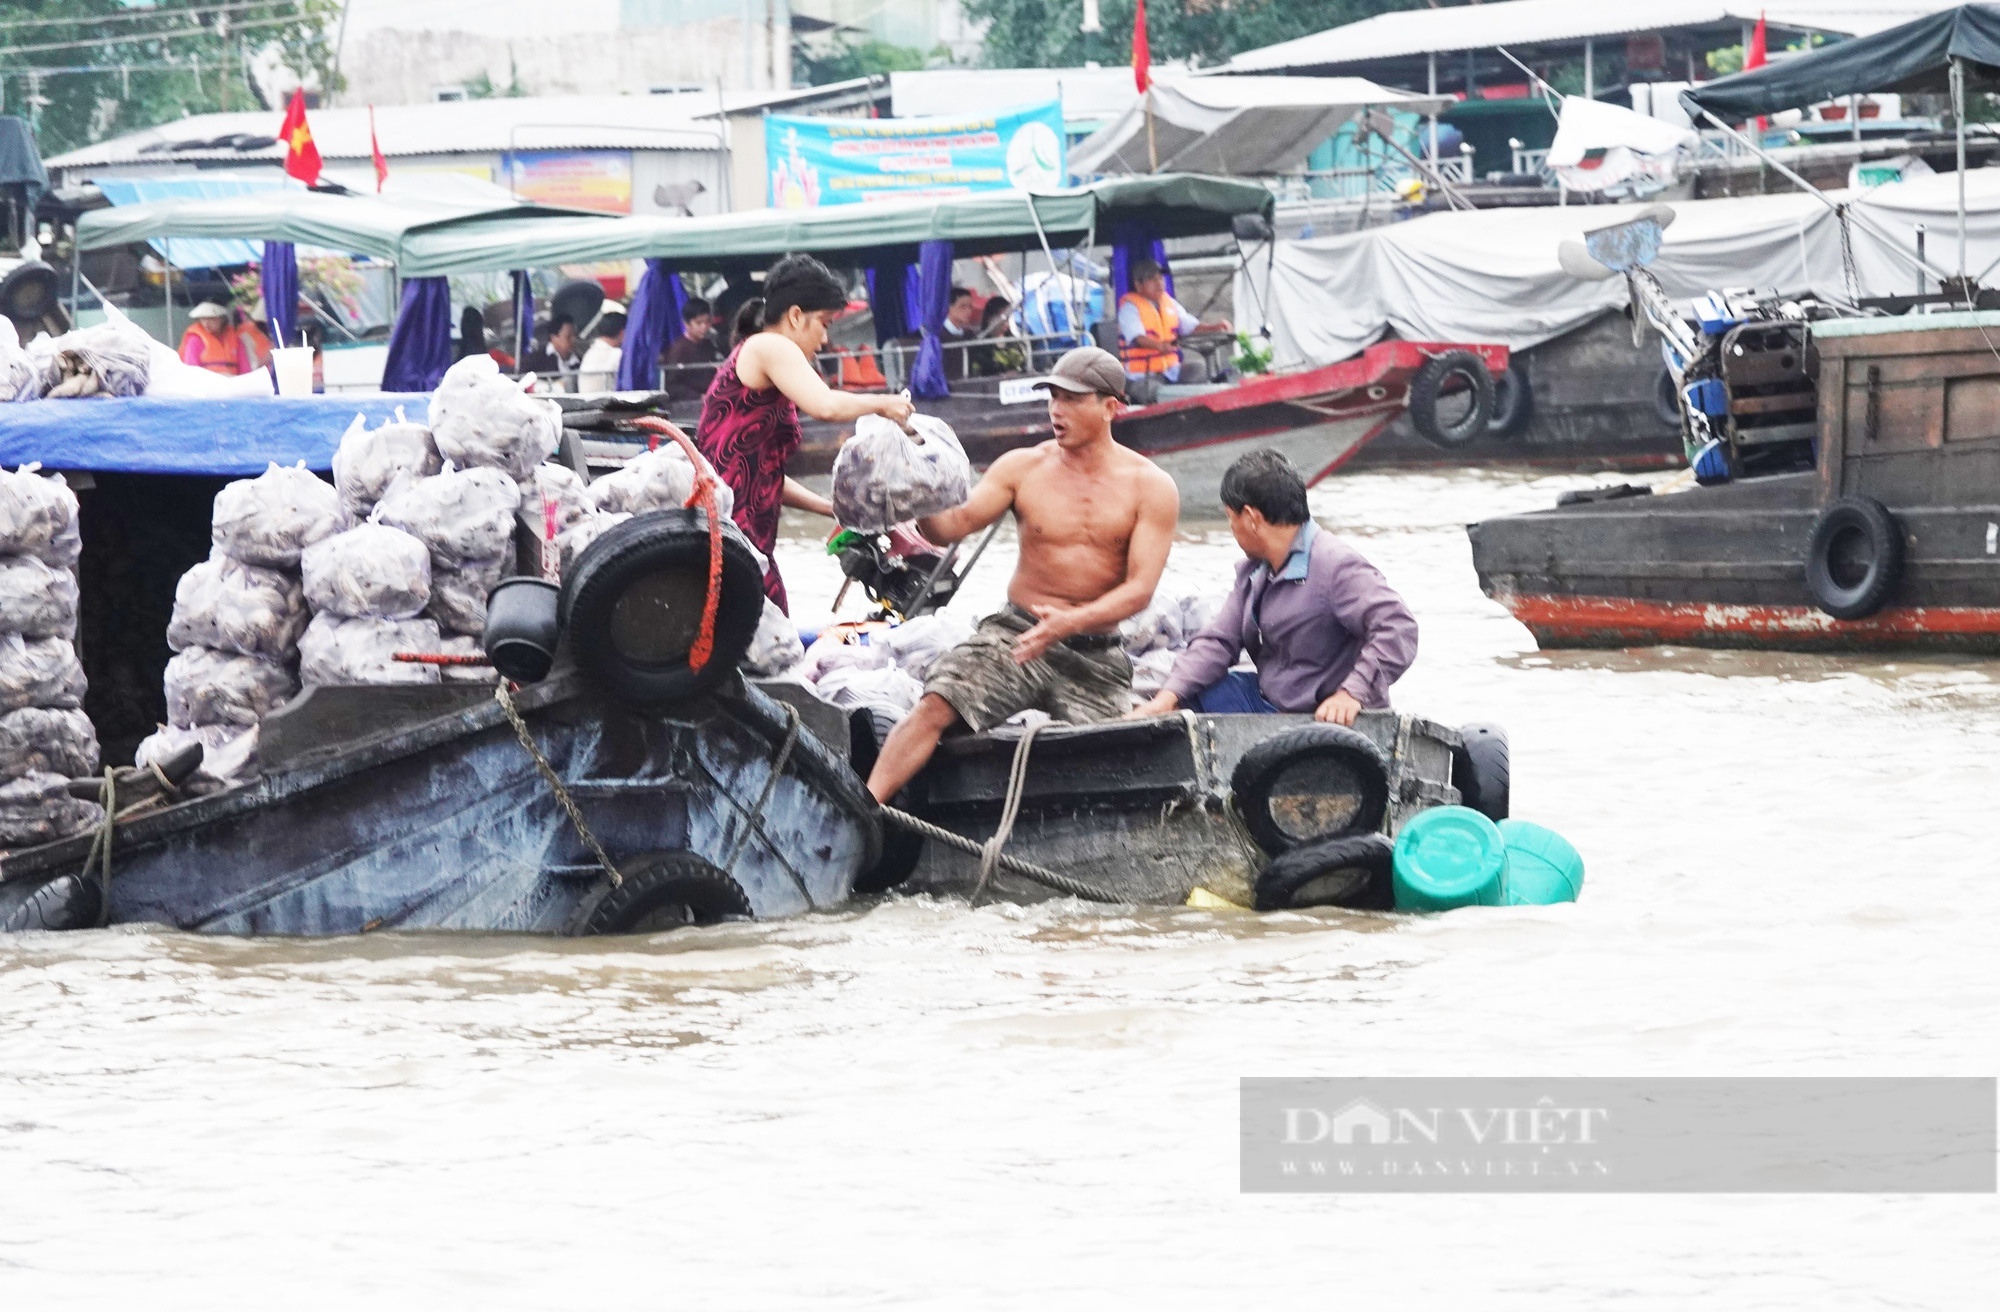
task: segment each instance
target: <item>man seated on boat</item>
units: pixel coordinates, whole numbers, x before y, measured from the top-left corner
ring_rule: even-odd
[[[1360,709],[1388,707],[1388,687],[1406,671],[1417,655],[1417,624],[1402,599],[1360,552],[1319,528],[1309,516],[1304,479],[1280,452],[1262,448],[1238,458],[1225,473],[1220,493],[1233,535],[1245,554],[1231,593],[1214,619],[1176,660],[1162,690],[1131,715],[1159,715],[1185,708],[1210,713],[1311,713],[1320,721],[1352,726]],[[1229,669],[1246,650],[1256,667],[1254,674]]]
[[[961,507],[917,521],[923,536],[936,543],[956,543],[1013,511],[1019,531],[1019,557],[1005,608],[981,621],[972,638],[938,659],[916,708],[888,735],[867,785],[877,800],[890,800],[928,762],[944,732],[961,723],[975,732],[989,730],[1028,708],[1077,724],[1117,719],[1130,703],[1132,668],[1118,640],[1118,623],[1148,605],[1165,566],[1178,514],[1178,492],[1172,479],[1149,460],[1113,442],[1110,423],[1125,403],[1126,377],[1116,357],[1093,346],[1068,351],[1036,386],[1046,391],[1054,439],[1000,455]]]
[[[1118,327],[1126,371],[1134,380],[1152,375],[1168,382],[1193,384],[1211,381],[1205,356],[1181,349],[1182,340],[1198,332],[1230,332],[1228,321],[1205,326],[1168,293],[1162,268],[1152,260],[1139,260],[1132,265],[1132,290],[1121,298],[1118,309]]]
[[[704,397],[724,354],[714,335],[715,320],[713,306],[703,298],[689,297],[682,309],[683,332],[665,351],[662,361],[666,366],[663,389],[672,400],[699,400]]]
[[[943,361],[948,381],[960,381],[967,377],[971,369],[972,343],[980,336],[981,312],[978,300],[970,289],[955,285],[950,290],[946,316],[941,326],[940,340],[944,345]]]

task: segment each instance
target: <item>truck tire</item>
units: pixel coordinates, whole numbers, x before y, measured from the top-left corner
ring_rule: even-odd
[[[1302,844],[1275,858],[1259,876],[1255,886],[1255,906],[1260,912],[1326,906],[1357,910],[1388,910],[1393,908],[1393,842],[1380,833],[1363,833]]]
[[[1420,434],[1437,445],[1450,449],[1460,448],[1486,432],[1494,409],[1495,382],[1483,359],[1473,351],[1451,350],[1425,361],[1410,379],[1408,408],[1412,424]],[[1461,413],[1447,413],[1440,411],[1445,397],[1458,398],[1469,391],[1469,406]]]
[[[902,883],[914,872],[923,854],[925,838],[884,817],[880,857],[872,867],[861,872],[854,880],[853,891],[858,894],[882,893]],[[850,759],[855,773],[865,781],[879,755],[881,746],[897,721],[894,716],[881,707],[863,706],[850,713]],[[900,810],[921,816],[923,778],[921,774],[894,797],[891,804]]]
[[[561,602],[562,626],[579,669],[609,696],[639,709],[655,709],[696,698],[730,675],[748,649],[763,613],[762,571],[747,543],[732,525],[723,530],[723,562],[712,655],[700,672],[689,667],[688,654],[698,630],[706,593],[709,553],[707,521],[703,512],[682,509],[648,512],[613,527],[589,546],[565,580]]]
[[[1532,420],[1534,408],[1533,390],[1526,369],[1517,361],[1512,361],[1505,372],[1496,379],[1492,412],[1487,424],[1486,434],[1497,439],[1517,436]]]
[[[95,927],[99,919],[100,893],[98,881],[74,874],[65,874],[38,884],[25,879],[0,885],[0,932],[60,931]]]
[[[645,854],[619,863],[623,883],[611,888],[607,878],[579,909],[581,923],[573,931],[581,936],[666,932],[683,926],[712,924],[731,919],[755,919],[748,897],[735,881],[695,853],[673,850]]]
[[[1509,815],[1511,783],[1510,744],[1504,728],[1489,724],[1469,724],[1460,729],[1464,746],[1453,750],[1450,782],[1460,792],[1462,805],[1480,812],[1496,823]]]
[[[1904,531],[1895,517],[1881,502],[1864,495],[1839,498],[1827,506],[1816,523],[1808,545],[1805,572],[1807,590],[1816,606],[1834,618],[1851,621],[1867,618],[1882,608],[1901,580],[1904,562]]]
[[[1232,774],[1232,796],[1246,828],[1265,853],[1276,856],[1302,844],[1378,829],[1385,814],[1389,790],[1389,758],[1372,740],[1350,727],[1315,723],[1279,733],[1245,751]]]

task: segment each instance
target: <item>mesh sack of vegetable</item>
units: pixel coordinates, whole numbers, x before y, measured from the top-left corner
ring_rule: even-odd
[[[166,636],[169,647],[177,651],[199,646],[279,661],[290,660],[311,617],[299,578],[288,572],[243,564],[218,551],[183,574],[176,587],[175,603]]]
[[[212,542],[226,554],[243,563],[295,571],[305,548],[340,531],[342,520],[339,496],[334,488],[304,468],[303,462],[289,469],[272,463],[261,476],[229,483],[216,495],[212,516]]]

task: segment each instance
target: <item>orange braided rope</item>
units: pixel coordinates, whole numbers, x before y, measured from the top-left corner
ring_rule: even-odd
[[[722,524],[716,508],[715,490],[719,482],[711,466],[683,431],[671,423],[653,416],[641,416],[634,420],[635,425],[650,433],[649,449],[657,449],[661,437],[670,437],[679,444],[688,457],[695,471],[694,489],[685,506],[702,508],[708,521],[709,537],[708,581],[700,627],[688,656],[690,670],[700,673],[713,655],[723,559]]]

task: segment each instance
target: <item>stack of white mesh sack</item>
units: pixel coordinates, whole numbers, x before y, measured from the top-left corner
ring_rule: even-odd
[[[255,773],[260,720],[296,694],[301,639],[310,618],[300,576],[305,552],[338,532],[343,521],[336,490],[304,468],[271,466],[260,477],[232,482],[216,495],[213,512],[211,556],[181,576],[166,639],[176,653],[164,673],[168,723],[141,743],[135,758],[141,766],[165,760],[190,742],[199,740],[205,751],[196,786],[237,783]]]
[[[518,483],[529,481],[536,466],[556,451],[561,435],[560,411],[554,402],[525,395],[518,385],[501,376],[497,362],[482,353],[462,359],[446,371],[433,396],[430,409],[431,428],[441,457],[461,468],[496,468]]]
[[[573,564],[577,556],[608,529],[636,514],[684,507],[693,491],[696,471],[679,444],[663,441],[659,447],[631,458],[622,468],[593,480],[585,491],[585,512],[560,532],[557,541],[565,571]],[[733,491],[725,484],[717,483],[715,494],[719,517],[727,522],[734,516]]]
[[[94,804],[67,797],[67,779],[96,773],[100,749],[94,728],[81,708],[86,680],[74,646],[78,612],[78,587],[73,571],[80,552],[76,496],[59,476],[44,476],[32,464],[12,473],[0,469],[0,848],[28,846],[71,836],[101,821],[102,811]]]
[[[443,636],[476,639],[484,629],[486,596],[511,569],[514,556],[514,516],[521,499],[521,488],[503,471],[492,468],[455,469],[448,463],[442,473],[426,478],[400,480],[373,510],[373,523],[402,531],[419,541],[428,552],[431,587],[423,613]],[[441,649],[455,652],[461,643]],[[472,670],[484,679],[491,673]]]

